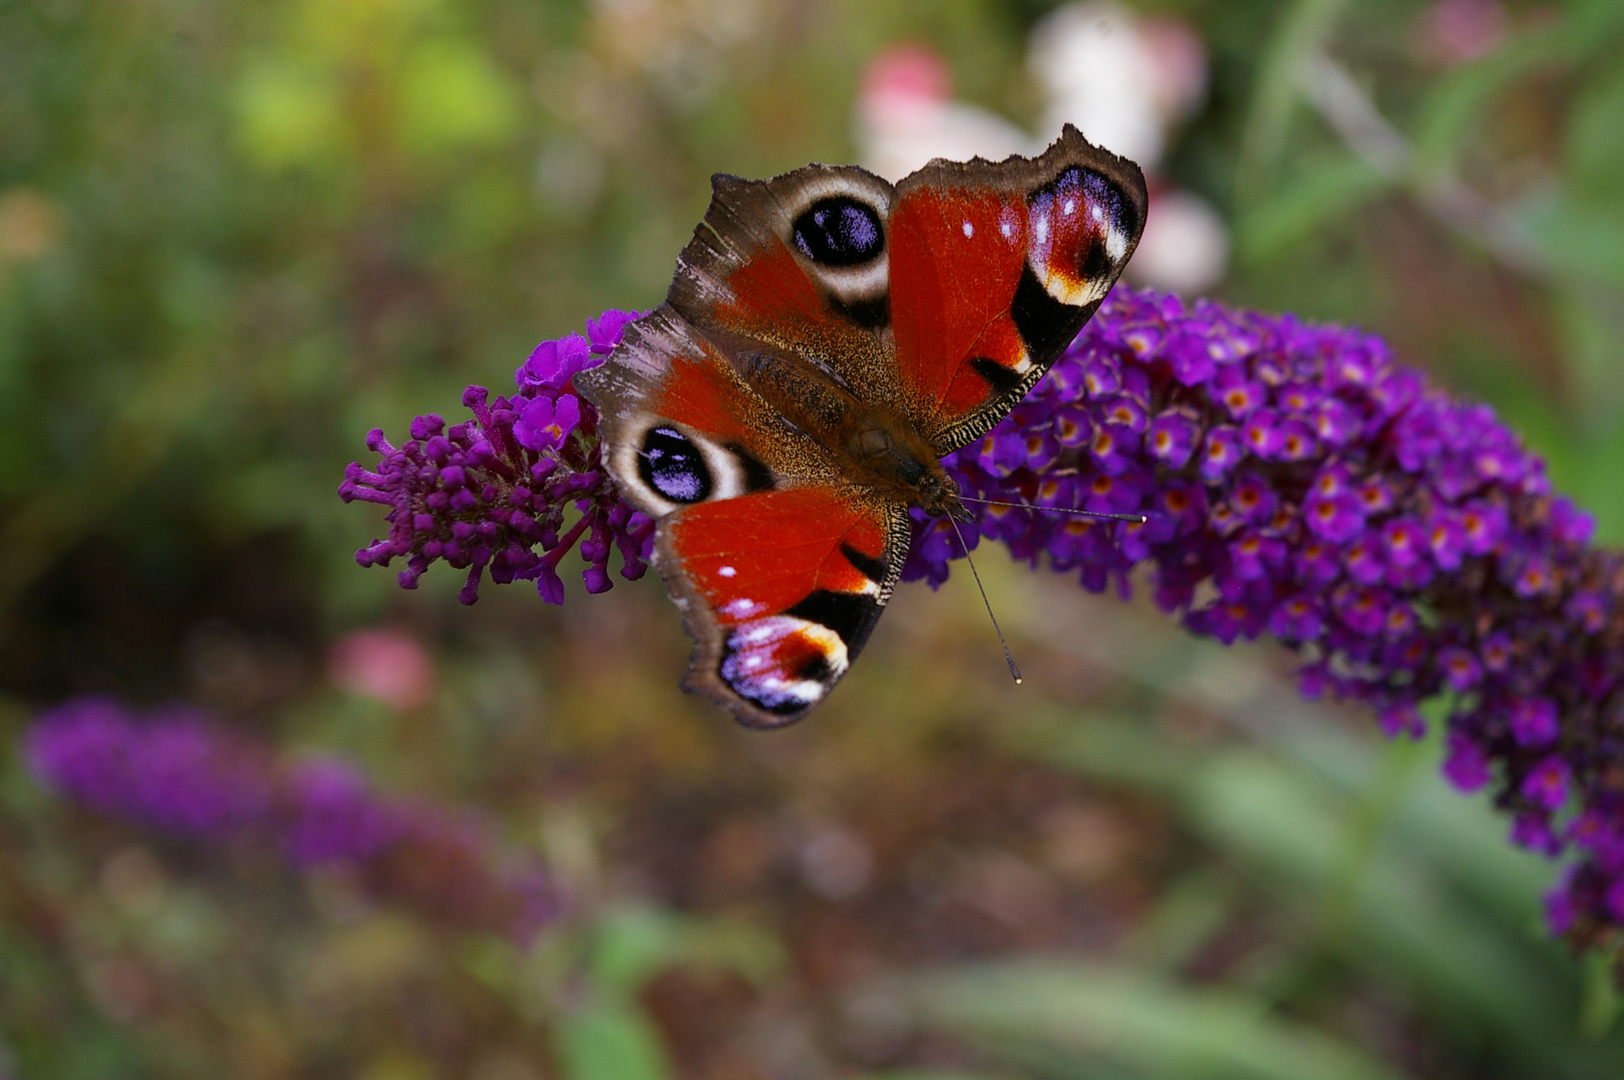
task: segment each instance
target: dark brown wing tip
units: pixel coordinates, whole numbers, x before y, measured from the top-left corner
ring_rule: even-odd
[[[1099,157],[1108,159],[1138,179],[1140,188],[1144,189],[1144,180],[1142,168],[1133,160],[1117,154],[1102,146],[1091,143],[1083,133],[1072,123],[1066,122],[1063,126],[1061,134],[1045,153],[1049,153],[1062,144],[1072,142],[1079,143],[1088,152]]]
[[[857,164],[829,164],[821,162],[811,162],[775,175],[765,179],[753,180],[722,172],[714,173],[711,178],[713,194],[742,187],[757,186],[772,186],[793,177],[810,172],[843,173],[859,173],[883,185],[888,190],[894,187],[888,180]]]
[[[696,647],[688,669],[681,683],[681,688],[688,694],[705,699],[729,713],[739,725],[749,730],[764,731],[787,727],[800,721],[815,708],[815,704],[792,714],[784,715],[775,714],[749,704],[735,694],[725,691],[714,673],[703,667],[702,649]]]
[[[738,724],[748,730],[757,731],[769,731],[781,729],[794,725],[803,719],[812,709],[807,709],[797,713],[782,716],[755,710],[746,711],[737,707],[730,707],[729,710]]]

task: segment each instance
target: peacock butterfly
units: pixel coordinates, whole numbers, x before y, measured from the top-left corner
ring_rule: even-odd
[[[679,258],[666,302],[632,324],[605,364],[576,376],[576,386],[599,410],[605,461],[626,499],[658,521],[654,559],[696,645],[684,687],[715,699],[749,727],[791,724],[823,700],[863,647],[897,581],[910,539],[910,506],[935,516],[965,514],[940,458],[988,432],[1037,383],[1098,307],[1135,248],[1145,219],[1147,192],[1138,166],[1091,145],[1070,125],[1040,157],[958,163],[937,159],[894,185],[860,168],[812,164],[763,182],[715,175],[711,206]]]

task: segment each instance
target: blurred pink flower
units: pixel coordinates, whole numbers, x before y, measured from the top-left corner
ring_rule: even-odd
[[[1143,47],[1150,59],[1151,80],[1150,89],[1165,123],[1171,124],[1188,118],[1201,104],[1206,94],[1208,75],[1206,47],[1198,33],[1189,24],[1170,17],[1146,17],[1138,19],[1138,29]]]
[[[921,104],[938,104],[949,100],[951,89],[951,75],[945,61],[933,50],[921,44],[901,44],[887,49],[875,56],[866,67],[861,80],[860,105],[866,109],[906,108]]]
[[[861,80],[856,112],[856,136],[864,166],[893,182],[939,157],[962,161],[978,156],[993,160],[1034,150],[1029,137],[1010,122],[986,110],[951,100],[951,74],[945,61],[926,45],[902,44],[881,51],[868,63]]]
[[[1454,66],[1471,62],[1491,52],[1505,40],[1510,30],[1507,8],[1500,0],[1437,0],[1421,14],[1416,29],[1417,49],[1426,60],[1445,66]]]
[[[415,639],[404,631],[383,629],[356,631],[336,641],[328,652],[328,671],[332,680],[344,689],[403,710],[421,706],[433,696],[437,676],[433,660]]]

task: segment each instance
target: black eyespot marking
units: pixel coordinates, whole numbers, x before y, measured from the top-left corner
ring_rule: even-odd
[[[991,358],[985,357],[974,357],[969,362],[969,366],[998,394],[1007,393],[1020,385],[1022,377],[1010,368]]]
[[[1081,281],[1098,281],[1110,276],[1115,268],[1102,240],[1096,237],[1083,249],[1078,264],[1078,271]]]
[[[877,258],[884,249],[883,227],[878,213],[867,205],[845,195],[820,199],[796,219],[793,225],[793,241],[804,256],[816,263],[835,267],[856,265]]]
[[[1103,174],[1076,166],[1064,170],[1051,181],[1033,190],[1028,200],[1031,206],[1062,204],[1067,197],[1075,198],[1080,194],[1087,213],[1096,208],[1101,209],[1110,227],[1127,236],[1138,236],[1141,224],[1136,206],[1119,186]]]
[[[772,489],[776,486],[773,474],[765,464],[738,444],[730,443],[724,447],[739,463],[744,475],[744,484],[746,492],[753,492]]]
[[[1097,307],[1097,303],[1079,307],[1063,303],[1049,294],[1028,264],[1024,267],[1011,308],[1011,316],[1033,362],[1046,368],[1073,339]]]
[[[832,295],[829,299],[830,306],[837,314],[861,328],[869,330],[879,330],[889,325],[891,321],[891,313],[888,293],[871,299],[846,302]]]
[[[805,700],[785,693],[765,693],[746,681],[732,682],[724,675],[723,680],[741,696],[765,711],[776,716],[789,716],[804,711],[817,702]]]
[[[739,635],[736,630],[724,643],[722,657],[717,667],[717,677],[742,697],[773,716],[790,717],[805,710],[817,702],[800,696],[772,679],[773,672],[765,673],[747,669],[749,656],[747,647],[745,659],[741,660],[739,647],[736,643]],[[813,670],[808,676],[797,672],[795,678],[824,682],[831,672],[826,657],[813,656],[802,665],[801,671]]]
[[[1135,205],[1121,188],[1101,173],[1082,169],[1082,187],[1090,203],[1104,206],[1109,221],[1116,230],[1129,237],[1135,237],[1140,233],[1141,224]]]
[[[669,501],[685,504],[701,502],[709,497],[713,489],[712,477],[699,448],[680,432],[667,426],[649,429],[639,453],[638,470],[643,481]]]
[[[838,635],[847,646],[849,658],[854,658],[877,620],[879,605],[873,597],[863,594],[819,589],[811,593],[801,601],[783,613],[788,615],[823,625]]]
[[[828,680],[834,672],[827,657],[820,653],[808,659],[796,672],[796,678],[800,680],[823,682]]]
[[[851,565],[870,580],[878,584],[884,581],[887,568],[884,561],[870,556],[847,544],[842,544],[840,550]]]
[[[826,687],[835,673],[827,656],[817,651],[805,657],[793,672],[777,667],[772,660],[763,665],[764,658],[748,640],[748,633],[735,630],[725,640],[720,661],[716,669],[718,678],[740,696],[773,716],[791,717],[808,709],[822,697],[821,691],[812,693],[794,683],[811,682]]]

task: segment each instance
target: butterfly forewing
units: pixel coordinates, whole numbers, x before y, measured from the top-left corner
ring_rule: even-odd
[[[960,447],[994,426],[1035,385],[1096,310],[1136,247],[1145,217],[1146,193],[1139,167],[1092,146],[1069,124],[1061,138],[1037,159],[932,163],[898,183],[889,229],[893,329],[896,359],[917,425],[943,455]]]
[[[859,168],[810,165],[768,181],[748,181],[720,174],[713,179],[713,203],[681,255],[667,301],[693,325],[712,335],[736,338],[811,361],[850,386],[864,386],[894,397],[899,386],[889,339],[890,306],[886,232],[892,194],[891,184]]]

